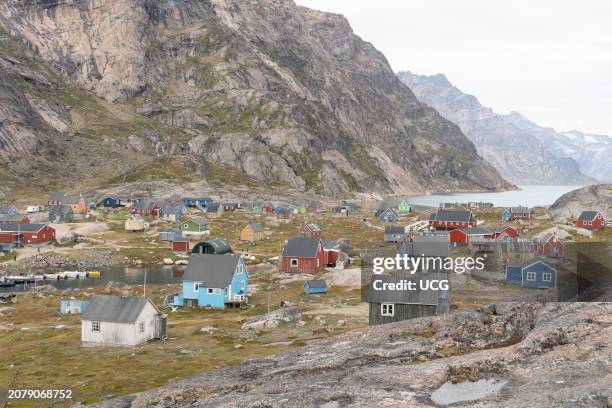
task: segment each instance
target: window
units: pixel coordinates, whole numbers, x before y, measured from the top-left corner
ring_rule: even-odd
[[[217,295],[221,295],[221,289],[219,288],[214,288],[214,294]]]
[[[552,280],[552,273],[543,273],[543,281],[546,282],[551,282]]]
[[[390,317],[394,316],[394,304],[393,304],[383,303],[385,304],[381,304],[381,316],[388,316]]]
[[[246,284],[245,280],[241,280],[240,285],[240,289],[243,290],[245,289],[246,285]]]
[[[208,288],[207,293],[209,294],[213,294],[213,289],[212,288]]]
[[[194,283],[194,292],[199,292],[200,287],[201,283]]]
[[[292,267],[298,267],[298,259],[294,258],[293,257],[290,261],[291,268]]]
[[[92,324],[92,332],[100,332],[100,322],[96,321],[93,321]]]
[[[140,333],[144,333],[145,329],[145,322],[140,322],[139,325],[139,331]]]
[[[534,272],[527,272],[527,280],[530,281],[535,281],[536,279],[536,273]]]

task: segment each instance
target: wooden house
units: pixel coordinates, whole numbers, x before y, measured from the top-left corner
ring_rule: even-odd
[[[122,199],[116,196],[107,196],[100,200],[100,206],[106,208],[119,208],[125,206],[126,202]]]
[[[124,230],[127,232],[141,232],[148,231],[150,225],[141,215],[133,214],[126,219],[124,226]]]
[[[325,257],[325,253],[322,242],[320,238],[300,237],[291,237],[288,240],[283,252],[281,270],[286,273],[305,273],[315,275],[324,268],[327,263]]]
[[[81,340],[84,345],[113,345],[134,346],[142,344],[153,339],[161,339],[165,337],[167,316],[162,313],[147,297],[109,296],[94,296],[81,315]]]
[[[50,223],[59,223],[72,222],[74,218],[74,212],[71,206],[64,204],[54,205],[50,207],[49,206],[48,219]]]
[[[509,226],[503,226],[495,229],[495,238],[505,240],[515,238],[518,236],[518,232],[516,228]]]
[[[210,235],[210,231],[209,224],[208,220],[201,218],[191,217],[183,220],[180,225],[180,228],[184,236],[195,237],[202,237]]]
[[[398,242],[405,238],[406,233],[405,232],[405,227],[401,226],[390,225],[385,227],[384,234],[384,242]]]
[[[349,254],[353,251],[349,241],[342,239],[336,240],[329,240],[323,241],[323,248],[325,253],[326,265],[329,267],[333,267],[336,269],[344,269],[345,266],[350,264],[350,258]]]
[[[156,216],[156,217],[160,215],[160,205],[157,200],[149,199],[142,199],[137,201],[131,206],[130,210],[133,214],[137,214],[143,216]]]
[[[176,235],[175,235],[172,241],[172,252],[175,254],[185,254],[189,253],[190,247],[190,241],[188,238]]]
[[[204,308],[223,309],[227,306],[235,306],[248,302],[248,270],[242,257],[237,255],[193,254],[190,259],[189,264],[183,278],[182,294],[174,296],[174,305],[183,307]]]
[[[311,202],[306,209],[308,213],[316,213],[320,212],[323,208],[323,203],[322,203],[319,201],[314,201],[316,202]]]
[[[263,228],[257,223],[252,222],[248,224],[241,230],[239,240],[245,242],[256,242],[261,240],[265,238],[265,233]]]
[[[182,197],[182,202],[183,206],[188,207],[194,207],[198,208],[200,207],[204,208],[210,203],[213,201],[212,198],[206,197],[184,197],[183,199]]]
[[[476,237],[493,239],[497,236],[495,230],[487,228],[473,227],[468,228],[461,228],[455,229],[450,231],[449,235],[450,243],[455,246],[460,245],[467,245],[470,241],[470,239]]]
[[[309,294],[322,294],[327,292],[327,285],[325,280],[309,280],[304,283],[304,293]]]
[[[502,214],[502,221],[512,221],[519,220],[526,221],[531,219],[532,217],[530,209],[527,207],[521,206],[516,207],[511,207],[504,210]]]
[[[46,224],[34,224],[0,223],[0,244],[15,247],[19,247],[27,245],[36,246],[47,244],[55,241],[55,229]]]
[[[376,217],[382,222],[396,222],[399,220],[399,216],[395,210],[395,209],[391,208],[387,208],[387,209],[377,211]]]
[[[184,207],[179,204],[170,203],[165,205],[161,207],[160,212],[163,220],[167,221],[180,223],[182,219],[184,212]]]
[[[417,235],[408,238],[400,243],[398,250],[398,254],[401,256],[407,255],[408,256],[425,256],[430,257],[445,258],[449,256],[450,252],[448,235]]]
[[[505,266],[506,276],[506,282],[517,283],[524,287],[542,289],[551,288],[555,288],[557,284],[557,270],[542,260],[542,259],[537,258],[525,263],[510,263]]]
[[[321,231],[318,225],[313,223],[306,223],[306,224],[299,228],[299,233],[304,236],[306,237],[315,238],[320,238],[321,236]]]
[[[564,256],[564,244],[562,240],[557,237],[555,233],[548,233],[535,241],[536,254],[553,258],[560,258]]]
[[[227,240],[219,238],[203,241],[195,245],[192,250],[192,254],[215,254],[220,255],[233,253],[230,243]]]
[[[216,202],[210,202],[205,208],[205,213],[206,217],[211,218],[217,218],[221,217],[224,211],[224,208],[220,203]]]
[[[381,275],[374,275],[371,282],[364,287],[365,295],[369,305],[369,326],[398,322],[415,318],[433,316],[449,312],[448,290],[437,287],[439,286],[425,287],[420,286],[422,282],[431,282],[448,280],[448,274],[443,272],[422,272],[418,271],[412,274],[408,271],[401,270]],[[411,281],[414,286],[415,290],[386,290],[382,289],[386,283],[398,285],[398,283]]]
[[[53,192],[55,193],[50,193],[48,196],[47,206],[57,205],[64,204],[67,196],[68,196],[68,193],[64,192]]]
[[[576,221],[576,226],[582,228],[593,230],[598,230],[606,228],[607,222],[603,214],[599,211],[594,211],[590,210],[588,211],[582,211],[582,212]]]
[[[28,216],[20,214],[18,210],[15,207],[6,205],[0,205],[0,223],[13,223],[26,224],[31,222]]]
[[[398,207],[398,211],[400,215],[403,215],[408,214],[412,212],[412,207],[410,203],[406,200],[402,200],[399,204]]]
[[[450,230],[464,228],[476,227],[477,221],[472,212],[468,210],[454,210],[438,209],[437,211],[430,214],[428,220],[429,228],[437,230]]]
[[[173,241],[175,237],[182,237],[182,234],[180,230],[166,230],[164,231],[160,231],[159,236],[159,240],[162,242],[171,242]]]
[[[60,313],[66,315],[74,315],[81,314],[85,310],[89,303],[89,301],[71,299],[69,300],[60,300]]]
[[[89,202],[80,194],[76,195],[70,195],[66,196],[64,200],[61,204],[69,205],[72,209],[73,213],[76,215],[83,215],[87,214],[90,208]]]

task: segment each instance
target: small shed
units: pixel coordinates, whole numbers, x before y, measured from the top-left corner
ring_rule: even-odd
[[[257,223],[252,222],[248,224],[241,230],[240,235],[240,241],[249,242],[256,242],[262,240],[264,237],[264,229]]]
[[[303,236],[313,238],[317,238],[321,237],[321,232],[320,227],[316,224],[312,223],[308,223],[301,227],[300,227],[299,231]]]
[[[86,308],[89,303],[88,301],[78,300],[60,300],[60,313],[63,314],[72,314],[70,315],[80,314],[84,312]]]
[[[405,238],[405,227],[399,226],[391,225],[389,226],[385,226],[384,237],[384,242],[398,242]]]
[[[304,292],[307,294],[313,294],[326,293],[327,289],[326,281],[324,280],[309,280],[304,283]]]
[[[411,204],[407,201],[406,200],[402,200],[398,206],[398,211],[400,215],[408,214],[412,212],[412,208]]]
[[[125,221],[124,226],[125,231],[130,232],[143,232],[149,230],[149,223],[140,215],[133,215],[135,214],[129,216],[127,220]]]
[[[396,222],[399,220],[399,216],[395,210],[391,208],[386,208],[388,209],[378,211],[377,213],[377,217],[380,221],[385,222]]]
[[[188,238],[176,235],[175,236],[172,241],[172,252],[175,254],[187,254],[189,251],[190,241]]]

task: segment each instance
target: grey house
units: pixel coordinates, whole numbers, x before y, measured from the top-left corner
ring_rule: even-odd
[[[405,227],[399,226],[395,226],[391,225],[385,227],[384,237],[384,241],[387,242],[398,242],[402,240],[405,236]]]
[[[58,223],[69,222],[73,221],[74,213],[70,205],[60,204],[62,205],[54,205],[49,208],[49,212],[48,216],[49,222],[54,223]]]
[[[135,346],[155,338],[160,339],[165,337],[167,316],[161,313],[157,307],[148,298],[142,297],[110,296],[94,296],[81,316],[81,339],[84,345],[116,345]]]
[[[448,274],[444,272],[418,272],[412,275],[406,271],[396,271],[386,275],[373,275],[371,283],[364,288],[366,298],[369,304],[369,326],[391,323],[421,317],[434,316],[440,314],[447,313],[449,309],[449,298],[447,290],[442,290],[436,287],[432,288],[421,287],[421,282],[434,282],[448,279]],[[380,287],[382,283],[396,283],[402,281],[412,281],[415,286],[415,290],[375,290]]]

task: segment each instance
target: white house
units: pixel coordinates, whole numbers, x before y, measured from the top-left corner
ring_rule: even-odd
[[[161,338],[165,336],[167,316],[161,313],[157,307],[146,297],[106,296],[94,296],[81,316],[82,332],[81,338],[84,345],[118,345],[135,346],[155,338]]]

